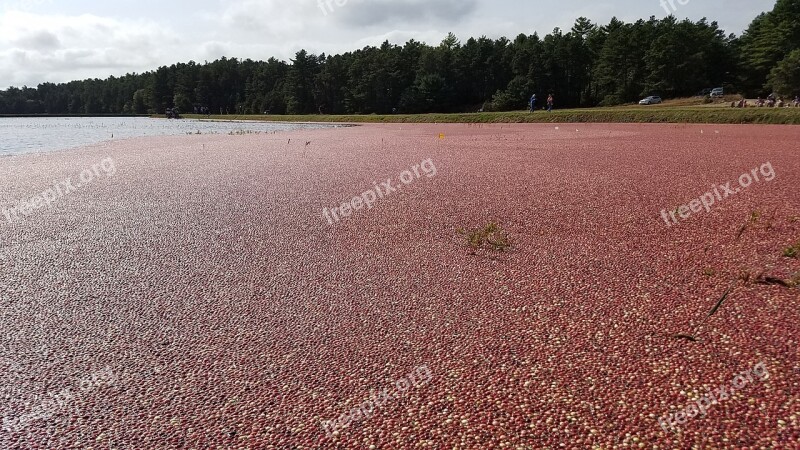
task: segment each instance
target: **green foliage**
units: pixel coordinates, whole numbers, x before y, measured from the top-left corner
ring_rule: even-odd
[[[669,17],[655,26],[656,37],[651,43],[644,56],[647,79],[643,90],[639,94],[643,96],[653,94],[669,97],[688,97],[697,93],[696,86],[717,86],[725,83],[725,72],[733,69],[733,55],[722,30],[717,29],[716,24],[709,24],[702,20],[696,23],[686,20],[677,23],[673,17]]]
[[[475,251],[479,249],[486,249],[503,252],[511,247],[511,243],[506,232],[500,228],[497,224],[492,222],[482,228],[470,230],[460,229],[456,232],[466,237],[468,245]]]
[[[557,109],[547,114],[531,114],[526,111],[470,113],[403,114],[337,115],[256,115],[234,116],[211,116],[219,120],[229,119],[246,120],[351,123],[588,123],[689,123],[750,124],[789,124],[800,125],[800,108],[731,108],[727,106],[719,107],[645,107],[623,106],[624,107],[581,109]],[[186,116],[198,118],[202,116]]]
[[[525,77],[517,76],[509,83],[508,89],[502,91],[498,91],[492,98],[491,107],[491,111],[506,111],[524,109],[528,103],[531,95],[535,92],[533,82]],[[537,102],[537,107],[543,107],[546,97]]]
[[[132,113],[137,114],[146,114],[148,111],[147,99],[148,95],[145,89],[138,89],[133,93]]]
[[[740,78],[747,94],[768,93],[764,84],[771,71],[794,50],[800,49],[800,0],[777,0],[776,4],[772,11],[762,14],[755,18],[743,35],[738,44],[741,50],[740,56],[742,71]]]
[[[483,105],[498,111],[524,108],[532,93],[537,93],[542,105],[548,94],[554,93],[557,109],[633,103],[645,95],[690,96],[707,87],[740,87],[746,92],[760,92],[767,82],[786,95],[797,88],[798,55],[791,52],[800,48],[800,0],[778,0],[773,10],[757,17],[740,39],[725,35],[715,22],[652,18],[627,24],[615,18],[602,27],[581,16],[567,33],[557,28],[545,36],[520,34],[512,41],[506,38],[471,38],[462,43],[452,32],[435,47],[412,40],[401,46],[385,43],[337,55],[313,55],[301,49],[290,63],[277,60],[257,61],[224,58],[205,64],[190,62],[161,67],[151,72],[60,84],[44,83],[35,88],[11,88],[0,92],[0,114],[66,114],[163,113],[165,109],[177,106],[182,112],[191,112],[196,107],[207,107],[215,114],[327,114],[459,113],[476,111]],[[763,118],[747,116],[746,121],[759,121]]]
[[[185,94],[179,92],[175,92],[174,99],[173,103],[175,107],[179,109],[180,112],[192,111],[192,103],[190,97]]]
[[[788,98],[800,94],[800,48],[793,51],[785,58],[772,70],[768,79],[768,84],[772,86],[775,92]]]
[[[314,81],[319,71],[320,60],[314,55],[310,55],[304,50],[300,50],[296,55],[288,72],[284,90],[286,98],[286,109],[288,114],[298,114],[310,112],[316,112],[314,90]]]
[[[791,258],[800,258],[800,240],[798,243],[785,249],[784,248],[783,255],[784,257]]]

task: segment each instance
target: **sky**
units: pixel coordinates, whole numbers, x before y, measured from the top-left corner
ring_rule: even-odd
[[[628,22],[652,16],[663,18],[670,12],[680,19],[698,20],[704,17],[717,22],[726,33],[741,34],[758,14],[772,9],[775,0],[447,0],[182,0],[93,1],[83,0],[0,0],[0,90],[12,86],[35,86],[43,82],[61,82],[145,72],[166,65],[193,60],[200,63],[222,57],[263,60],[273,57],[289,61],[300,48],[315,54],[336,54],[388,41],[401,45],[411,38],[436,45],[451,31],[464,42],[470,37],[513,38],[520,33],[546,35],[557,27],[568,32],[577,17],[588,17],[593,23],[606,24],[613,16]]]

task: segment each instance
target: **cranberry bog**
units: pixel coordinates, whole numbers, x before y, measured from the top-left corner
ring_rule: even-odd
[[[141,138],[58,152],[0,158],[0,382],[1,448],[16,449],[561,449],[674,448],[787,449],[800,447],[800,258],[800,129],[792,126],[615,124],[537,125],[392,124],[260,135]]]

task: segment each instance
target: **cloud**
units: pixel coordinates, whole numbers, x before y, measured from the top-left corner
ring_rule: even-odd
[[[310,4],[302,2],[279,0],[247,0],[228,3],[221,16],[222,25],[226,27],[228,32],[255,32],[262,36],[286,37],[288,35],[298,35],[306,30],[308,23],[309,13],[314,8]]]
[[[477,10],[477,0],[349,0],[341,6],[337,5],[336,0],[332,1],[333,6],[329,16],[347,26],[364,27],[373,27],[389,23],[394,27],[405,25],[434,24],[456,24]]]
[[[397,44],[401,46],[412,39],[419,42],[424,42],[430,45],[438,45],[449,33],[445,31],[431,30],[420,31],[422,30],[393,30],[389,32],[377,35],[367,37],[357,40],[351,50],[368,46],[379,46],[385,41]]]
[[[154,23],[145,21],[123,21],[86,14],[76,16],[35,14],[26,12],[12,11],[0,16],[0,66],[11,67],[5,73],[7,82],[11,84],[25,84],[34,85],[45,80],[33,79],[33,74],[45,74],[49,77],[47,81],[68,81],[77,77],[105,77],[120,71],[137,71],[144,67],[151,68],[156,65],[164,43],[175,45],[179,40]]]
[[[401,45],[411,39],[437,46],[450,30],[463,42],[470,37],[513,38],[520,33],[545,35],[557,27],[567,32],[578,16],[586,16],[595,23],[605,24],[613,16],[630,21],[651,16],[662,17],[666,14],[656,0],[651,3],[637,0],[561,0],[555,3],[523,0],[194,0],[189,7],[180,2],[166,2],[150,9],[140,2],[99,3],[95,2],[40,0],[0,0],[0,81],[5,85],[35,85],[44,81],[58,82],[153,70],[161,66],[180,62],[213,60],[222,56],[265,60],[271,57],[288,60],[301,48],[315,54],[343,53],[370,45],[380,45],[384,40]],[[676,12],[677,16],[718,20],[725,31],[738,33],[760,12],[774,7],[774,0],[705,0],[690,2]]]
[[[226,44],[222,42],[211,41],[201,44],[201,53],[204,60],[214,60],[219,59],[224,56],[230,56]]]
[[[15,1],[7,1],[2,4],[2,9],[6,11],[28,11],[36,9],[42,7],[48,7],[53,4],[53,0],[17,0]]]
[[[28,33],[13,41],[12,42],[15,46],[24,49],[43,51],[55,50],[61,47],[60,39],[54,34],[48,31],[36,31],[38,32]]]

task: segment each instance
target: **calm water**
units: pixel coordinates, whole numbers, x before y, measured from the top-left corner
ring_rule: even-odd
[[[251,122],[220,122],[189,120],[175,120],[140,118],[0,118],[0,157],[25,153],[50,151],[97,143],[113,139],[117,139],[146,136],[184,135],[189,133],[214,134],[223,134],[247,132],[271,133],[277,131],[327,127],[327,125]]]

